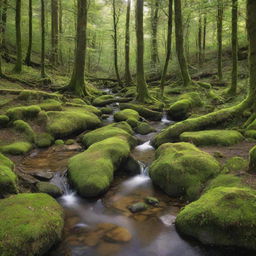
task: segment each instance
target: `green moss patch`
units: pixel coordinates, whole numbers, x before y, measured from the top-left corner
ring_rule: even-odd
[[[249,171],[252,172],[256,172],[256,146],[255,146],[250,150],[249,155]]]
[[[45,194],[19,194],[6,199],[0,200],[0,219],[5,221],[0,222],[0,251],[2,256],[27,255],[25,256],[44,255],[54,244],[60,240],[64,223],[63,216],[63,211],[60,205],[51,197]]]
[[[47,133],[38,133],[37,135],[36,133],[35,139],[35,143],[37,147],[42,148],[51,146],[54,141],[54,137],[51,134]]]
[[[63,192],[59,187],[55,185],[48,182],[38,182],[36,185],[37,191],[40,193],[44,193],[48,194],[53,197],[56,198],[62,196]]]
[[[183,196],[189,200],[193,200],[197,199],[205,183],[210,179],[216,176],[220,171],[220,164],[210,155],[200,150],[193,145],[188,143],[166,143],[159,147],[156,152],[156,159],[150,167],[149,174],[154,184],[158,186],[169,195],[176,197]]]
[[[20,133],[24,135],[24,136],[29,142],[33,143],[35,139],[35,135],[33,130],[30,125],[26,122],[22,120],[16,120],[13,124],[15,130]]]
[[[66,103],[66,105],[65,110],[68,111],[72,111],[81,113],[85,113],[90,112],[98,116],[102,115],[101,114],[101,111],[97,108],[91,105],[83,105],[68,103]]]
[[[53,93],[49,93],[44,91],[28,90],[24,90],[22,91],[21,91],[18,98],[21,100],[37,100],[50,99],[54,99],[58,100],[62,98],[63,96],[61,94]]]
[[[225,164],[224,167],[226,167],[229,171],[233,172],[234,171],[244,171],[248,169],[248,164],[249,164],[247,160],[241,157],[233,157],[229,159],[228,159]]]
[[[7,125],[9,121],[9,117],[6,115],[0,115],[0,126],[6,126]]]
[[[45,111],[61,111],[62,109],[62,103],[56,100],[52,99],[49,99],[44,101],[39,104],[40,108]]]
[[[30,106],[24,106],[11,108],[7,110],[6,114],[11,120],[15,120],[32,119],[36,117],[41,110],[42,109],[38,106],[36,105],[32,105]]]
[[[153,132],[157,131],[151,126],[148,123],[144,122],[139,122],[139,123],[135,129],[135,132],[140,133],[138,134],[146,135],[152,132]]]
[[[7,154],[16,155],[21,155],[25,154],[30,151],[33,147],[31,143],[27,142],[22,142],[22,141],[20,142],[15,142],[8,145],[2,146],[0,148],[0,152]]]
[[[136,127],[138,125],[140,117],[138,112],[132,109],[125,109],[123,110],[118,112],[114,114],[114,120],[119,122],[120,121],[127,121],[127,123],[133,127]]]

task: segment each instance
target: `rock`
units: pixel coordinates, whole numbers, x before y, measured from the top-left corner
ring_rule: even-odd
[[[158,206],[159,204],[159,200],[157,198],[153,197],[146,197],[145,200],[146,203],[153,206]]]
[[[63,195],[63,191],[58,187],[55,185],[48,182],[40,182],[36,184],[36,187],[39,193],[45,193],[50,195],[55,198],[57,198]]]
[[[71,145],[76,143],[77,142],[73,139],[69,139],[65,141],[65,145]]]
[[[249,171],[252,172],[256,172],[256,146],[255,146],[250,150],[249,155]]]
[[[6,115],[0,115],[0,125],[2,126],[6,126],[7,125],[9,121],[9,117]]]
[[[113,109],[110,107],[104,107],[100,108],[100,109],[103,115],[104,114],[112,114],[113,113]]]
[[[210,190],[198,200],[186,206],[178,215],[176,219],[176,227],[180,233],[194,238],[205,244],[217,246],[242,247],[249,249],[256,249],[256,214],[252,214],[256,212],[256,194],[254,190],[245,188],[229,187],[219,187]]]
[[[135,175],[140,174],[141,170],[141,166],[137,160],[136,160],[130,155],[127,160],[122,166],[121,168],[122,170],[130,175]]]
[[[52,172],[38,171],[37,172],[31,173],[30,174],[34,177],[38,179],[43,181],[47,181],[53,178],[54,174]]]
[[[123,121],[127,121],[128,124],[132,126],[130,127],[135,127],[137,126],[139,122],[140,116],[138,112],[132,109],[124,109],[124,110],[117,112],[114,115],[114,120],[118,122]]]
[[[30,106],[24,106],[11,108],[7,110],[6,114],[10,119],[11,120],[16,120],[31,119],[37,117],[37,116],[41,110],[42,109],[38,106],[36,105],[32,105]]]
[[[36,146],[40,148],[43,148],[51,146],[54,141],[54,139],[52,135],[48,133],[38,133],[40,134],[36,134],[35,141]]]
[[[24,255],[28,256],[43,255],[55,244],[60,241],[64,224],[64,216],[62,208],[54,199],[47,195],[35,193],[36,194],[19,194],[0,201],[0,219],[5,221],[0,221],[0,254],[4,256]]]
[[[15,142],[11,144],[3,146],[0,147],[0,152],[7,154],[16,155],[21,155],[25,154],[30,151],[33,147],[31,143],[27,142],[22,142],[22,141],[20,142]]]
[[[53,99],[49,99],[47,100],[46,100],[39,104],[40,108],[45,111],[62,111],[62,103],[59,101]]]
[[[241,157],[233,157],[229,159],[228,159],[225,164],[224,167],[225,167],[230,171],[238,171],[247,170],[248,168],[248,161],[245,159]]]
[[[118,243],[125,243],[130,241],[132,237],[132,236],[129,231],[125,228],[121,227],[115,227],[115,228],[109,231],[105,234],[104,239],[105,240],[109,242]]]
[[[210,179],[215,177],[220,171],[220,164],[216,160],[216,159],[209,154],[202,151],[190,143],[186,143],[167,143],[160,146],[156,152],[156,159],[149,168],[149,173],[153,183],[159,187],[169,195],[175,197],[185,196],[186,200],[193,200],[197,199],[205,183]]]
[[[26,139],[27,140],[32,143],[33,143],[35,139],[35,135],[33,130],[30,125],[26,122],[22,120],[17,120],[13,122],[14,129],[18,132],[22,134]]]
[[[203,130],[205,131],[185,132],[180,135],[180,138],[182,141],[191,142],[198,146],[217,145],[225,146],[229,146],[235,144],[242,141],[244,138],[240,132],[232,130]]]
[[[135,133],[136,132],[142,135],[146,135],[148,134],[157,131],[154,128],[147,123],[145,122],[140,122],[135,129]]]
[[[146,203],[142,202],[137,202],[139,203],[135,203],[128,207],[128,208],[132,213],[136,213],[144,211],[148,209],[148,205]]]
[[[65,144],[63,140],[59,139],[60,140],[55,140],[55,145],[64,145]]]
[[[98,97],[93,100],[93,105],[96,106],[102,107],[112,103],[119,102],[127,102],[131,100],[132,99],[126,98],[119,98],[115,97],[112,95],[103,95]]]
[[[109,187],[113,179],[114,172],[119,168],[122,162],[126,160],[130,153],[130,147],[128,143],[125,138],[117,137],[112,137],[93,144],[85,151],[71,158],[69,162],[68,169],[68,176],[71,182],[81,196],[86,197],[94,197],[98,196],[106,191]]]

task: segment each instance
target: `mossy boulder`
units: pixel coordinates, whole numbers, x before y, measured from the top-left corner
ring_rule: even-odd
[[[244,138],[240,132],[233,130],[203,130],[205,131],[185,132],[180,135],[180,139],[183,141],[187,142],[191,142],[196,145],[199,146],[216,145],[225,146],[229,146],[235,144],[242,141]]]
[[[55,140],[55,145],[64,145],[65,143],[63,140],[59,139],[57,140]]]
[[[69,139],[65,141],[65,145],[71,145],[77,142],[73,139]]]
[[[117,127],[116,127],[112,124],[107,126],[106,126],[95,130],[85,134],[82,139],[82,142],[84,146],[88,147],[95,143],[99,142],[108,138],[119,136],[125,138],[132,148],[133,147],[136,145],[137,145],[137,139],[125,130],[121,128]]]
[[[249,155],[249,171],[252,172],[256,172],[256,146],[255,146],[250,150]]]
[[[22,155],[27,153],[33,148],[32,144],[28,142],[20,141],[21,142],[16,142],[3,146],[0,147],[0,152],[7,154],[14,155]]]
[[[15,130],[20,133],[24,135],[24,136],[29,142],[33,143],[35,139],[35,134],[33,130],[30,125],[26,122],[22,120],[17,120],[15,121],[14,121],[13,125]]]
[[[101,116],[102,113],[101,112],[99,109],[91,105],[80,105],[76,104],[66,103],[66,108],[65,106],[64,110],[69,111],[71,111],[81,113],[85,113],[85,114],[89,112],[94,114],[98,116]]]
[[[0,126],[6,126],[8,123],[10,119],[9,118],[7,115],[0,115]]]
[[[197,199],[205,183],[210,179],[216,176],[220,171],[220,164],[210,155],[200,150],[192,144],[186,143],[166,143],[159,147],[156,152],[156,159],[150,167],[149,172],[151,178],[154,184],[158,186],[169,195],[175,197],[183,196],[189,200],[193,200]]]
[[[112,103],[117,102],[117,99],[112,95],[101,95],[103,96],[96,97],[93,102],[93,105],[101,107],[101,106],[105,106]]]
[[[142,105],[129,103],[122,103],[121,102],[120,107],[121,110],[126,109],[132,109],[138,112],[140,116],[141,116],[149,120],[156,121],[160,121],[162,117],[162,113],[161,112],[149,109],[149,108]]]
[[[255,213],[256,209],[256,195],[255,191],[247,188],[227,187],[216,187],[218,188],[211,189],[198,200],[186,206],[178,215],[176,219],[176,227],[180,233],[190,236],[205,244],[220,246],[224,246],[241,247],[249,249],[256,249],[256,217]]]
[[[123,121],[124,122],[113,123],[108,126],[111,127],[109,126],[114,127],[116,127],[124,130],[130,134],[133,134],[134,133],[132,128],[127,122]]]
[[[148,205],[146,203],[142,202],[137,202],[139,203],[135,203],[129,206],[128,208],[132,213],[136,213],[144,211],[148,209]]]
[[[51,99],[47,99],[49,100],[46,100],[39,104],[40,108],[45,111],[61,111],[62,109],[62,103],[56,100]]]
[[[100,107],[100,111],[103,113],[101,114],[109,114],[113,113],[113,109],[110,107],[103,107],[101,109]]]
[[[248,130],[244,131],[244,136],[248,138],[256,139],[256,130]]]
[[[146,135],[148,134],[157,131],[154,128],[147,123],[145,122],[140,122],[135,129],[135,133],[136,132],[142,135]]]
[[[62,208],[55,200],[48,195],[34,193],[36,194],[19,194],[0,201],[0,217],[2,221],[0,223],[0,255],[4,256],[27,255],[25,256],[43,255],[55,244],[60,241],[64,224],[63,216],[64,216]]]
[[[127,121],[127,123],[133,127],[136,127],[138,125],[140,117],[138,112],[132,109],[125,109],[123,110],[118,112],[114,114],[114,120],[118,122],[121,121]]]
[[[36,105],[32,105],[30,106],[24,106],[11,108],[7,110],[6,114],[10,119],[11,120],[19,120],[28,119],[32,119],[36,117],[38,117],[37,116],[41,110],[42,109],[38,106]]]
[[[13,162],[6,157],[4,155],[0,154],[0,198],[7,194],[10,194],[17,193],[17,177],[13,170],[14,165]]]
[[[91,129],[96,127],[100,125],[101,122],[97,116],[89,112],[79,113],[80,112],[66,111],[49,111],[51,112],[47,112],[48,119],[46,128],[48,132],[54,136],[56,138],[60,138],[65,137],[69,135],[84,131],[88,129]]]
[[[55,198],[59,197],[63,195],[63,191],[57,186],[51,183],[47,182],[38,182],[36,185],[37,191],[40,193],[45,193],[50,195]]]
[[[112,137],[99,142],[92,145],[86,151],[75,156],[70,159],[68,167],[68,175],[71,182],[81,196],[86,197],[94,197],[98,196],[106,191],[109,187],[113,179],[114,172],[118,169],[122,162],[128,158],[130,151],[130,147],[128,143],[124,138],[116,137]]]
[[[248,164],[249,166],[248,160],[245,159],[241,157],[231,157],[233,158],[229,158],[225,163],[224,168],[225,166],[228,170],[233,172],[234,171],[243,171],[248,169]]]
[[[53,93],[49,93],[44,91],[32,90],[22,90],[19,94],[18,98],[21,100],[28,100],[26,101],[33,100],[38,100],[49,99],[53,99],[57,100],[62,98],[63,96],[61,94]]]
[[[47,133],[38,133],[37,135],[36,133],[35,139],[35,143],[37,147],[42,148],[48,147],[51,146],[54,141],[54,137],[51,134]]]

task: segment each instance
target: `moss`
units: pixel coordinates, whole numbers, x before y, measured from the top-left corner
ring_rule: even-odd
[[[247,127],[247,130],[256,130],[256,119],[250,123]]]
[[[248,161],[245,159],[241,157],[233,157],[229,159],[228,159],[225,164],[224,167],[226,167],[228,170],[233,171],[240,171],[247,170],[248,168]]]
[[[77,142],[73,139],[69,139],[65,141],[65,145],[71,145]]]
[[[0,219],[5,220],[0,222],[0,251],[2,256],[27,255],[25,256],[43,255],[56,243],[60,241],[64,223],[63,218],[63,211],[60,205],[51,197],[45,194],[19,194],[0,201]]]
[[[133,134],[133,130],[132,128],[127,122],[123,121],[124,122],[112,123],[111,125],[112,127],[116,127],[124,130],[130,134]]]
[[[64,145],[65,144],[63,140],[59,139],[60,140],[55,140],[55,145]]]
[[[103,95],[101,96],[100,96],[94,99],[93,104],[93,105],[98,106],[105,106],[107,105],[118,101],[114,96],[110,95]]]
[[[82,113],[70,111],[64,111],[60,112],[50,111],[52,112],[47,112],[48,119],[46,128],[48,132],[54,136],[54,137],[59,138],[65,137],[72,134],[84,131],[85,130],[94,128],[100,125],[101,122],[97,116],[89,112],[84,112]]]
[[[8,194],[18,193],[17,192],[17,177],[16,175],[12,170],[14,166],[13,162],[6,157],[4,155],[0,154],[0,198]]]
[[[255,146],[250,150],[249,155],[249,171],[252,172],[256,172],[256,146]]]
[[[113,113],[113,109],[110,107],[104,107],[100,108],[100,109],[103,115],[104,114],[109,114]]]
[[[57,100],[63,97],[61,94],[53,93],[49,93],[44,91],[28,90],[24,90],[22,91],[21,91],[18,98],[21,100],[28,100],[26,101],[33,100],[51,99],[55,99]]]
[[[203,243],[218,246],[227,246],[242,247],[250,249],[256,249],[256,217],[255,213],[256,209],[256,196],[255,191],[247,188],[225,187],[218,187],[210,190],[199,199],[199,200],[188,205],[179,213],[176,219],[176,226],[179,232],[197,239]]]
[[[117,127],[114,126],[116,125],[111,124],[110,125],[100,128],[85,134],[82,139],[82,142],[84,146],[88,147],[95,143],[106,139],[109,138],[117,136],[123,137],[127,140],[131,147],[137,145],[137,139],[125,130],[121,128]]]
[[[76,104],[66,103],[66,106],[69,106],[64,109],[67,111],[72,111],[76,112],[85,113],[90,112],[98,116],[99,116],[101,115],[101,111],[97,108],[93,106],[89,105],[80,105]]]
[[[256,139],[256,130],[247,130],[244,132],[244,136],[248,138]]]
[[[6,115],[0,115],[0,126],[6,126],[7,125],[9,121],[9,117]]]
[[[203,130],[205,131],[185,132],[180,135],[180,139],[183,141],[195,143],[193,144],[200,146],[214,145],[229,146],[235,144],[242,141],[244,138],[240,132],[232,130]]]
[[[8,145],[2,146],[0,148],[0,152],[7,154],[16,155],[22,155],[28,152],[32,149],[32,144],[28,142],[15,142],[13,143]]]
[[[138,134],[146,135],[148,134],[157,131],[154,128],[147,123],[145,122],[140,122],[135,129],[135,132],[140,133]]]
[[[195,82],[201,87],[205,89],[211,89],[212,87],[210,83],[199,81]]]
[[[200,150],[193,145],[188,143],[166,143],[159,147],[156,153],[156,159],[150,167],[149,173],[152,181],[169,195],[174,197],[185,196],[186,199],[191,200],[197,199],[201,191],[204,184],[210,179],[217,175],[220,171],[220,164],[210,155]]]
[[[41,109],[39,106],[35,105],[30,105],[32,106],[24,106],[11,108],[7,110],[6,115],[12,120],[16,120],[31,119],[37,117],[38,113],[42,110]]]
[[[61,102],[57,101],[58,100],[48,99],[50,100],[46,100],[39,104],[39,106],[42,110],[47,111],[60,111],[62,110],[62,106]]]
[[[61,189],[57,186],[48,182],[38,182],[36,185],[37,191],[40,193],[45,193],[51,195],[51,196],[56,198],[62,196],[63,193]]]
[[[30,125],[26,122],[22,120],[16,120],[13,124],[15,130],[20,133],[24,134],[25,138],[30,142],[33,143],[35,139],[35,135],[33,130]]]
[[[82,105],[87,105],[87,101],[86,103],[83,99],[79,98],[75,98],[71,100],[72,103]]]
[[[127,109],[120,111],[114,114],[114,120],[117,121],[127,121],[127,123],[133,127],[136,127],[138,125],[140,117],[138,112],[134,110],[130,109]]]
[[[140,116],[141,116],[149,120],[156,121],[160,121],[162,117],[162,113],[157,111],[152,110],[142,105],[129,103],[121,103],[120,105],[120,109],[132,109],[138,112]]]
[[[40,125],[46,125],[48,118],[46,111],[40,111],[36,120]]]
[[[81,196],[88,197],[95,197],[105,192],[109,187],[113,179],[113,175],[123,161],[128,158],[130,151],[129,145],[125,139],[117,137],[112,137],[94,144],[88,148],[88,150],[75,156],[70,159],[68,167],[68,173],[70,180]]]
[[[35,143],[37,147],[42,148],[51,146],[54,141],[54,139],[52,135],[48,133],[38,133],[37,135],[36,133],[35,139]]]

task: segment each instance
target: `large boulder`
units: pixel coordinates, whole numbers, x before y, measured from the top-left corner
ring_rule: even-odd
[[[218,188],[211,189],[198,200],[186,206],[178,215],[176,219],[176,226],[179,232],[197,239],[203,243],[206,244],[218,246],[229,246],[242,247],[256,250],[256,195],[255,191],[247,188],[227,187],[216,187]]]
[[[106,191],[112,182],[114,173],[118,168],[121,164],[124,161],[128,158],[130,151],[130,147],[128,141],[123,137],[112,137],[96,143],[91,146],[85,151],[71,158],[69,162],[68,169],[68,175],[71,182],[77,190],[80,195],[86,197],[94,197],[98,196]]]
[[[190,142],[198,146],[216,145],[225,146],[229,146],[235,144],[242,141],[244,138],[240,132],[233,130],[205,130],[203,131],[185,132],[180,135],[180,139],[183,141]]]
[[[41,110],[42,109],[38,106],[36,105],[32,105],[30,106],[26,106],[14,107],[7,110],[6,114],[10,119],[11,120],[16,120],[31,119],[37,117],[37,116]]]
[[[22,141],[14,142],[10,144],[6,145],[0,147],[0,152],[1,152],[5,154],[16,155],[22,155],[28,153],[33,147],[31,143]]]
[[[44,255],[54,244],[60,240],[64,223],[62,207],[52,198],[45,194],[20,194],[1,200],[0,201],[0,219],[5,221],[0,221],[0,255],[5,256],[17,256],[24,255],[29,256],[40,255]]]
[[[127,123],[133,127],[135,127],[137,126],[139,122],[140,116],[138,112],[132,109],[125,109],[123,110],[118,112],[114,114],[114,120],[119,122],[122,121],[127,121]]]
[[[220,171],[220,164],[210,155],[200,150],[192,144],[182,142],[184,143],[166,143],[159,147],[156,152],[156,159],[150,167],[149,172],[151,178],[154,184],[158,186],[169,195],[175,197],[183,196],[189,200],[194,200],[198,198],[205,182],[217,175]]]

